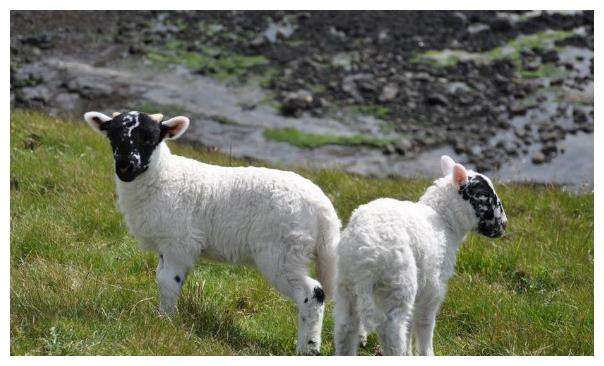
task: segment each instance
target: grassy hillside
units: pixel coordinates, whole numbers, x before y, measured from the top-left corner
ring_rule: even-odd
[[[65,122],[34,112],[14,111],[11,115],[11,328],[11,355],[114,354],[202,354],[249,355],[292,354],[295,348],[296,316],[293,304],[274,291],[254,269],[203,261],[187,280],[179,304],[180,314],[172,320],[158,317],[154,274],[156,259],[153,254],[140,252],[126,230],[115,204],[112,159],[108,143],[81,122]],[[512,185],[497,185],[510,222],[509,235],[502,239],[488,239],[472,233],[459,254],[457,275],[451,280],[447,299],[439,316],[435,336],[435,352],[441,355],[579,355],[593,354],[593,194],[573,195],[552,187]],[[298,171],[321,186],[332,200],[345,223],[355,206],[383,196],[416,200],[430,182],[423,180],[390,179],[384,180],[364,178],[335,171]],[[211,163],[226,165],[245,164],[225,156],[171,143],[174,152]],[[332,354],[333,322],[330,304],[324,326],[323,355]],[[364,354],[373,354],[377,338],[372,335]]]

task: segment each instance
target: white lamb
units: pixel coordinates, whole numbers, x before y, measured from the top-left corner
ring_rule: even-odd
[[[332,205],[321,189],[310,181],[292,172],[252,167],[233,168],[210,165],[172,154],[164,140],[177,138],[188,128],[189,120],[185,117],[175,117],[162,123],[162,114],[150,115],[138,112],[116,113],[111,118],[99,112],[87,112],[84,119],[94,128],[109,138],[115,161],[118,202],[129,231],[138,241],[141,249],[155,251],[158,255],[157,279],[160,295],[160,310],[167,315],[174,313],[183,282],[200,257],[236,263],[254,264],[280,292],[294,300],[298,308],[298,335],[297,352],[303,354],[319,354],[322,323],[325,296],[331,294],[333,277],[335,273],[335,250],[339,240],[340,222]],[[308,263],[316,258],[319,282],[308,275]]]
[[[441,167],[444,177],[437,180],[427,190],[417,203],[384,198],[373,201],[356,209],[342,235],[338,250],[336,285],[335,332],[336,354],[341,355],[356,355],[360,335],[366,330],[377,329],[383,351],[387,355],[412,355],[412,334],[414,335],[416,350],[420,355],[433,355],[433,345],[432,341],[436,315],[445,296],[447,283],[454,271],[457,251],[469,231],[474,230],[488,237],[499,237],[504,234],[507,220],[503,207],[490,180],[485,176],[466,169],[446,155],[441,160]]]

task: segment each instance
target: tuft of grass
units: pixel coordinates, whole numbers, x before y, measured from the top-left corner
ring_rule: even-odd
[[[339,145],[356,146],[361,145],[378,148],[382,148],[389,144],[395,143],[395,140],[387,139],[380,139],[362,135],[342,136],[307,133],[294,128],[270,128],[264,130],[264,137],[270,140],[289,143],[289,144],[303,148],[311,149],[327,145]]]
[[[108,142],[81,122],[68,122],[40,113],[18,110],[11,113],[10,218],[10,354],[17,355],[283,355],[294,354],[297,316],[293,303],[277,293],[254,268],[204,261],[187,277],[178,306],[179,314],[173,319],[159,317],[155,279],[156,256],[139,251],[133,238],[129,236],[115,203],[113,164]],[[509,218],[509,234],[501,239],[490,239],[472,233],[459,251],[457,273],[450,282],[447,297],[438,317],[434,340],[436,353],[440,355],[593,355],[594,194],[571,194],[554,187],[496,184]],[[378,197],[391,197],[403,200],[417,200],[431,182],[424,179],[384,179],[366,178],[337,171],[294,169],[321,187],[333,202],[343,222],[347,221],[353,209]],[[247,164],[222,154],[171,142],[173,152],[209,163],[228,166]],[[324,323],[322,354],[333,354],[333,304],[328,304]],[[368,345],[360,354],[371,355],[378,338],[371,334]]]
[[[372,105],[360,105],[351,107],[353,113],[364,115],[371,115],[379,119],[385,120],[389,117],[391,112],[390,108],[384,106]]]

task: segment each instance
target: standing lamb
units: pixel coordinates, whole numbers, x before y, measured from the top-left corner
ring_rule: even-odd
[[[128,113],[114,113],[113,118],[97,112],[89,112],[83,115],[92,128],[108,137],[112,147],[115,164],[118,203],[130,233],[138,240],[140,249],[155,251],[159,257],[156,276],[160,295],[160,312],[169,315],[175,312],[178,298],[187,274],[201,257],[228,262],[254,264],[282,294],[294,300],[298,309],[298,335],[297,352],[301,354],[318,354],[320,350],[321,332],[325,297],[330,295],[335,268],[336,247],[339,240],[340,222],[332,204],[319,187],[295,173],[256,167],[223,167],[206,164],[171,153],[164,140],[179,138],[188,127],[190,119],[179,116],[162,122],[162,114],[149,115],[133,111]],[[308,275],[308,263],[316,258],[319,282]]]
[[[454,271],[457,251],[469,231],[474,230],[483,235],[493,238],[502,236],[506,230],[507,220],[503,207],[490,180],[485,176],[464,168],[447,156],[442,156],[441,167],[444,177],[438,179],[427,190],[417,203],[384,198],[373,201],[356,209],[343,233],[338,249],[336,284],[335,335],[336,351],[338,355],[356,355],[360,331],[377,328],[384,355],[412,355],[411,335],[414,335],[417,352],[421,355],[433,355],[433,332],[437,313],[446,293],[446,285]]]

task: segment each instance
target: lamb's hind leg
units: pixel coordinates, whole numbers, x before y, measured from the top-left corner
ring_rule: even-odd
[[[440,298],[432,301],[426,304],[422,304],[416,308],[413,323],[414,324],[413,329],[416,341],[417,350],[419,355],[431,356],[434,355],[433,344],[433,333],[435,326],[436,317],[442,300]]]
[[[360,320],[357,307],[357,301],[352,288],[342,283],[338,283],[336,290],[334,315],[335,319],[335,335],[334,333],[336,351],[336,355],[356,355],[359,344],[359,339],[361,328]]]
[[[156,279],[159,287],[160,305],[160,312],[165,315],[173,315],[176,311],[176,305],[189,268],[174,256],[168,253],[163,254],[159,253],[159,260],[156,272]]]
[[[325,295],[321,284],[308,276],[307,264],[309,259],[297,253],[275,253],[275,247],[271,247],[271,250],[265,251],[256,258],[256,264],[265,277],[284,295],[289,297],[296,303],[298,311],[298,337],[296,350],[298,354],[309,355],[318,355],[320,352],[322,323],[323,319]]]
[[[411,341],[411,336],[409,327],[412,317],[413,307],[415,299],[416,291],[414,286],[408,287],[400,284],[392,287],[385,296],[380,298],[379,305],[387,318],[378,326],[378,332],[384,355],[409,355],[409,344]]]
[[[409,348],[408,343],[410,340],[409,333],[407,330],[407,323],[409,319],[411,309],[408,303],[392,310],[386,314],[386,319],[378,327],[378,333],[384,355],[408,355]]]

